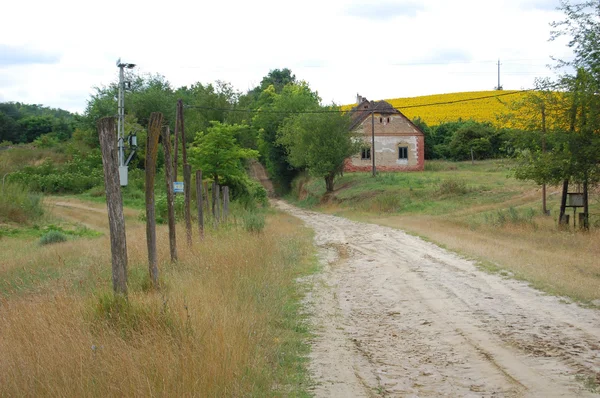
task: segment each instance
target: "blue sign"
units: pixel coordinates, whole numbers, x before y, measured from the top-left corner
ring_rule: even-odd
[[[173,182],[173,192],[176,193],[183,193],[184,191],[184,182]]]

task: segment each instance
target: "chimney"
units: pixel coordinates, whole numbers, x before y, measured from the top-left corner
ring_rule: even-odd
[[[356,100],[357,105],[358,105],[362,102],[363,98],[360,94],[357,93]]]

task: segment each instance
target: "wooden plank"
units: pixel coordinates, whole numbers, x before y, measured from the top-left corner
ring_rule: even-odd
[[[145,167],[145,191],[146,213],[146,233],[148,252],[149,269],[150,277],[155,288],[158,288],[158,265],[156,241],[156,225],[155,204],[154,189],[159,138],[162,127],[163,117],[162,113],[154,112],[150,117],[147,139]]]
[[[172,262],[176,262],[178,258],[176,239],[176,222],[174,205],[175,197],[173,190],[173,166],[171,154],[170,129],[168,126],[162,130],[162,139],[165,161],[165,175],[167,195],[168,224],[169,230],[170,256]]]
[[[118,167],[118,162],[117,141],[114,117],[106,117],[101,119],[97,123],[97,127],[102,155],[106,196],[109,224],[111,251],[112,273],[113,290],[117,294],[127,295],[127,265],[128,261],[127,256],[126,235]]]

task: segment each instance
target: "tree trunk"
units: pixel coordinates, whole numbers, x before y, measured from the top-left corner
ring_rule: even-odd
[[[100,119],[97,123],[97,127],[102,155],[109,224],[111,249],[113,291],[117,294],[127,295],[127,253],[125,223],[124,219],[118,165],[118,153],[116,148],[115,117],[107,117]]]
[[[156,225],[155,204],[154,189],[159,136],[162,128],[163,116],[161,113],[153,112],[150,117],[147,140],[145,168],[145,191],[146,213],[146,233],[148,250],[149,270],[150,276],[154,287],[158,288],[158,265],[156,241]]]
[[[176,262],[178,258],[176,242],[176,227],[174,206],[173,177],[173,167],[171,155],[170,130],[167,126],[162,132],[162,138],[165,160],[165,174],[167,194],[168,223],[169,231],[170,253],[171,262]]]
[[[333,172],[325,177],[326,189],[327,192],[333,192],[334,188],[334,181],[335,175]]]
[[[567,195],[569,182],[568,178],[563,181],[563,189],[562,193],[560,210],[559,221],[559,225],[564,225],[566,222],[565,217],[566,207]]]

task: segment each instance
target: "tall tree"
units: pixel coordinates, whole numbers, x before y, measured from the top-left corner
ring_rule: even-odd
[[[261,105],[252,121],[253,126],[259,130],[259,149],[262,160],[266,165],[271,177],[281,191],[287,191],[293,178],[297,175],[298,169],[289,162],[285,148],[277,140],[277,132],[279,128],[285,121],[296,113],[308,110],[318,109],[320,101],[317,93],[312,91],[306,82],[301,82],[297,84],[287,84],[278,94],[274,85],[268,86],[261,94],[259,100]]]
[[[214,121],[206,131],[197,133],[190,149],[190,163],[203,171],[203,175],[211,178],[218,184],[239,184],[245,177],[245,170],[243,162],[246,159],[254,158],[258,156],[258,152],[254,150],[240,147],[235,137],[240,131],[248,128],[248,126],[240,125],[229,125]]]
[[[297,115],[288,119],[278,131],[278,142],[285,147],[290,164],[298,168],[306,168],[310,174],[316,177],[324,178],[327,192],[333,192],[335,176],[343,170],[344,163],[347,158],[355,154],[360,150],[362,142],[359,137],[355,137],[349,132],[350,122],[349,115],[341,113],[337,107],[327,107],[321,109],[321,113],[306,113]]]
[[[552,39],[564,36],[571,37],[568,45],[573,51],[574,57],[572,61],[558,61],[558,67],[569,66],[577,70],[575,75],[564,74],[556,83],[558,89],[562,91],[562,128],[552,135],[554,142],[552,150],[548,153],[536,152],[526,154],[520,167],[516,172],[517,178],[532,179],[539,183],[563,181],[563,193],[560,222],[564,222],[562,216],[565,212],[566,191],[570,181],[583,184],[584,198],[584,228],[589,226],[589,213],[587,204],[588,186],[600,182],[600,99],[598,95],[600,89],[600,4],[596,1],[586,1],[574,4],[569,1],[561,0],[560,8],[565,14],[565,20],[552,23],[554,29],[551,34]]]

